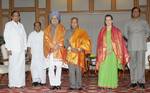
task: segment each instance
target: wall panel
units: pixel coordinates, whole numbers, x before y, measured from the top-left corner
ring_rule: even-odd
[[[111,10],[111,0],[94,0],[94,10]]]
[[[67,11],[67,0],[51,0],[51,7],[52,11],[56,11],[54,10],[61,11]]]
[[[88,11],[89,9],[89,0],[72,0],[72,10],[75,11]]]
[[[2,9],[9,9],[9,0],[2,0]]]
[[[35,0],[14,0],[14,7],[34,7],[35,5]]]
[[[123,9],[131,9],[134,5],[134,0],[116,0],[116,8],[120,10]]]

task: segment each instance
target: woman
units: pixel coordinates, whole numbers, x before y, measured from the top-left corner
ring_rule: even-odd
[[[118,69],[122,69],[126,64],[127,63],[129,58],[127,50],[121,33],[119,29],[114,26],[113,25],[113,17],[110,15],[106,15],[105,18],[105,26],[103,27],[102,28],[99,34],[97,42],[97,59],[96,68],[99,72],[98,73],[98,86],[102,88],[117,88],[118,84]]]

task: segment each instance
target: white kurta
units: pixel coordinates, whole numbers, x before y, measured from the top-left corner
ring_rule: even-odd
[[[28,45],[27,43],[28,47],[32,48],[31,49],[32,58],[31,67],[31,71],[33,83],[34,82],[42,83],[42,84],[46,83],[46,63],[44,59],[43,46],[43,35],[44,35],[43,31],[38,32],[34,31],[32,32],[31,32],[28,38]]]
[[[9,87],[21,87],[25,86],[25,58],[26,42],[26,34],[25,30],[23,26],[19,21],[18,24],[16,22],[12,21],[9,21],[11,22],[6,23],[4,31],[4,34],[5,46],[7,49],[8,50],[12,52],[12,55],[9,56]]]

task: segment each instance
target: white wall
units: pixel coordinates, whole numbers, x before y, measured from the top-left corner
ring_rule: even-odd
[[[93,47],[92,52],[95,53],[96,53],[97,39],[97,37],[101,27],[103,26],[104,20],[104,16],[107,14],[112,14],[112,15],[114,18],[114,25],[121,29],[121,32],[124,28],[124,24],[125,24],[128,19],[129,21],[130,16],[130,12],[123,12],[117,13],[119,12],[115,13],[113,12],[110,12],[106,13],[77,13],[61,14],[62,16],[62,22],[65,26],[67,30],[68,29],[70,28],[70,18],[74,16],[79,18],[79,21],[80,27],[86,29],[88,33],[92,40]]]
[[[116,8],[119,9],[131,9],[134,5],[134,0],[116,0]]]
[[[67,11],[67,0],[51,0],[52,3],[51,6],[52,11],[56,11],[54,10],[61,11]]]
[[[35,3],[35,0],[14,0],[14,6],[17,7],[34,7]]]
[[[35,29],[32,28],[34,28],[33,24],[35,21],[35,13],[33,12],[23,12],[19,13],[21,14],[21,22],[24,26],[25,30],[27,34],[27,35]]]
[[[121,31],[122,31],[127,20],[129,20],[130,16],[130,12],[110,12],[106,13],[64,13],[60,14],[62,15],[61,21],[63,25],[64,23],[65,28],[68,29],[70,28],[70,21],[71,17],[75,17],[74,16],[79,18],[79,21],[80,27],[85,29],[88,33],[92,40],[93,47],[92,52],[95,53],[96,53],[97,39],[97,37],[101,27],[103,26],[104,20],[104,16],[107,14],[112,14],[112,15],[114,18],[114,25],[121,29]],[[32,30],[33,32],[33,25],[35,18],[35,13],[33,12],[21,12],[21,22],[24,26],[27,34],[29,34]]]
[[[97,10],[111,10],[111,0],[94,0],[94,9]]]
[[[91,37],[93,44],[93,53],[97,52],[96,51],[96,42],[98,33],[104,22],[104,17],[106,13],[63,13],[62,16],[62,22],[65,26],[67,30],[70,26],[69,27],[70,22],[70,18],[74,16],[78,17],[79,18],[79,22],[81,27],[87,30],[87,31]],[[33,12],[21,12],[21,21],[23,24],[28,35],[31,31],[33,31],[33,24],[35,20],[35,13]],[[118,12],[116,13],[112,12],[108,12],[108,13],[113,15],[114,19],[114,24],[122,30],[123,30],[123,27],[126,22],[130,17],[130,12]],[[87,2],[90,0],[73,0],[73,10],[77,11],[84,10],[88,10],[89,3]],[[67,0],[51,0],[53,2],[51,5],[52,10],[59,10],[66,11],[67,7]],[[95,5],[94,9],[99,10],[108,10],[111,8],[109,0],[95,0]],[[129,9],[133,7],[133,0],[117,0],[117,9]],[[14,0],[15,2],[15,7],[33,7],[35,3],[34,0]],[[2,8],[4,9],[8,9],[9,5],[9,0],[2,0]],[[40,3],[39,4],[40,8],[45,8],[46,6],[46,0],[39,0]],[[140,1],[140,5],[146,5],[146,0],[138,0]],[[3,17],[3,22],[5,22],[9,19],[5,18],[5,20]],[[42,20],[44,20],[43,18]]]

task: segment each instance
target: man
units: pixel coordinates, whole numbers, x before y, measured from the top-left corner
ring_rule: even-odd
[[[86,70],[85,69],[85,55],[91,53],[91,44],[90,39],[86,31],[80,28],[78,22],[78,18],[74,17],[71,20],[71,27],[70,31],[66,32],[65,47],[66,47],[68,51],[67,53],[67,57],[66,59],[68,63],[69,69],[70,86],[70,88],[68,89],[72,90],[76,89],[81,90],[82,88],[82,71]]]
[[[47,59],[48,59],[49,77],[50,84],[52,87],[52,89],[61,89],[60,84],[61,86],[61,78],[62,64],[64,57],[64,38],[65,30],[64,26],[60,23],[60,16],[59,12],[55,11],[53,11],[50,15],[50,23],[48,27],[44,30],[44,54]]]
[[[14,87],[21,88],[19,87],[24,87],[25,85],[25,58],[26,42],[26,33],[24,28],[22,24],[19,22],[20,18],[20,13],[17,11],[13,11],[11,14],[11,18],[12,20],[10,22],[6,23],[4,31],[4,39],[6,43],[5,45],[8,51],[9,57],[9,74],[8,72],[9,78],[8,76],[9,82],[9,86],[10,88]]]
[[[135,6],[132,10],[131,17],[132,17],[130,21],[125,25],[125,29],[124,34],[125,36],[128,40],[128,48],[131,59],[129,60],[132,62],[129,62],[130,70],[131,82],[130,87],[134,88],[135,87],[138,85],[141,88],[145,88],[145,59],[146,43],[146,39],[149,35],[150,31],[149,27],[146,21],[141,19],[140,16],[140,8],[136,7]]]
[[[29,37],[28,38],[28,52],[31,57],[32,57],[31,68],[31,72],[32,76],[33,86],[41,85],[45,85],[46,81],[46,63],[44,61],[43,45],[43,39],[44,33],[45,32],[41,31],[41,23],[39,22],[35,22],[34,25],[34,31],[30,33]]]

